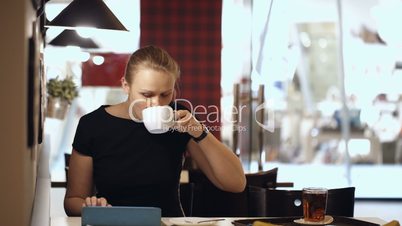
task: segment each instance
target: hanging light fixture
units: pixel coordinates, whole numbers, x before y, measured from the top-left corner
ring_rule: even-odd
[[[69,5],[48,24],[45,26],[58,26],[67,27],[71,29],[75,29],[78,27],[91,27],[101,29],[119,30],[128,31],[125,27],[116,17],[102,0],[73,0]]]
[[[99,47],[92,39],[88,38],[84,38],[78,35],[76,31],[74,30],[65,30],[62,32],[56,37],[48,43],[49,45],[60,46],[77,46],[82,48],[91,49],[99,48]]]

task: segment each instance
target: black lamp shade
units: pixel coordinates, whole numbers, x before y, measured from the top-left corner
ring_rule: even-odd
[[[121,30],[128,31],[124,26],[111,11],[107,6],[102,0],[73,0],[65,9],[50,22],[47,26],[59,26],[72,28],[77,27],[94,27],[100,29]]]
[[[65,30],[62,32],[56,37],[48,43],[48,44],[56,46],[77,46],[82,48],[86,48],[90,49],[99,48],[99,47],[92,39],[88,38],[84,38],[78,35],[76,31],[74,30]]]

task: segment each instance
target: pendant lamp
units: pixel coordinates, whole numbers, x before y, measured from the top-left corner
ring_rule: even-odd
[[[91,49],[99,48],[99,47],[92,39],[88,38],[84,38],[78,35],[78,33],[74,30],[65,30],[62,32],[56,37],[48,43],[49,45],[60,46],[77,46],[82,48]]]
[[[47,26],[58,26],[67,27],[71,29],[75,29],[77,27],[92,27],[100,29],[120,30],[127,31],[127,30],[124,26],[111,11],[103,1],[104,0],[73,0],[67,7],[50,22]]]

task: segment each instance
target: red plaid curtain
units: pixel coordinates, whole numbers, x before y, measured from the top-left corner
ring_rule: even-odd
[[[124,76],[126,65],[131,54],[125,54],[103,53],[96,53],[95,56],[103,56],[104,60],[103,64],[99,65],[94,64],[92,60],[89,60],[83,63],[82,64],[82,86],[120,86],[121,84],[120,79]]]
[[[181,68],[180,91],[178,98],[188,99],[194,106],[201,105],[206,107],[209,115],[207,125],[216,128],[220,128],[220,107],[221,89],[220,85],[221,73],[221,27],[222,1],[214,0],[141,0],[141,31],[140,46],[153,45],[161,47],[168,51],[178,62]],[[200,120],[207,120],[206,114],[196,114]],[[215,136],[220,137],[220,131],[215,131]],[[200,112],[201,108],[197,110]]]

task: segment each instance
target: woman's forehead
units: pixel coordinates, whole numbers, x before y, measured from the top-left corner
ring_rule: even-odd
[[[162,70],[158,70],[147,68],[142,68],[144,69],[137,70],[135,74],[133,75],[135,80],[136,79],[148,80],[151,79],[165,79],[169,80],[170,79],[174,79],[174,76],[167,72]]]
[[[160,89],[160,88],[165,89],[169,89],[173,86],[175,82],[175,78],[170,74],[163,71],[158,71],[150,69],[145,69],[147,70],[141,70],[137,72],[133,78],[133,85],[142,89],[150,90],[154,90],[155,88]]]

